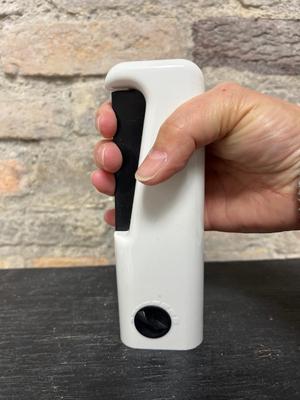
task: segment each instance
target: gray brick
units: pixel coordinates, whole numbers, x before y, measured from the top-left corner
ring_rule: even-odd
[[[86,13],[92,13],[98,10],[109,9],[116,9],[120,8],[120,1],[114,0],[107,1],[105,0],[52,0],[52,3],[56,5],[57,8],[66,10],[70,13],[74,13],[74,14],[83,12]],[[134,7],[140,7],[146,1],[142,0],[134,1]],[[126,7],[131,3],[123,2]]]
[[[222,232],[205,232],[205,244],[204,251],[206,260],[227,260],[250,259],[266,259],[272,257],[273,252],[272,239],[272,235],[252,234],[226,233]]]
[[[218,261],[227,260],[267,259],[276,258],[300,257],[299,238],[300,237],[299,232],[295,231],[296,232],[284,232],[269,234],[243,234],[235,233],[213,232],[205,232],[205,259]]]
[[[59,248],[70,247],[78,247],[91,248],[100,247],[105,236],[109,228],[105,225],[101,225],[101,213],[97,210],[79,210],[66,212],[57,210],[55,213],[46,213],[48,212],[38,213],[34,212],[28,208],[26,213],[21,211],[1,213],[0,220],[1,229],[0,242],[0,251],[2,246],[14,246],[22,244],[24,246],[32,246],[51,247],[58,246]]]
[[[95,137],[85,138],[78,138],[74,137],[70,142],[44,144],[40,147],[40,151],[36,168],[36,174],[34,188],[35,195],[31,203],[35,210],[42,212],[61,210],[68,210],[93,209],[91,208],[103,209],[108,201],[107,196],[100,195],[91,185],[90,176],[91,172],[96,168],[94,164],[92,154],[94,145],[98,138],[95,132]]]
[[[14,213],[8,213],[1,210],[0,217],[0,250],[2,246],[14,246],[22,243],[23,237],[23,226],[22,221],[24,224],[24,216],[23,221],[19,219],[20,214],[19,216]]]
[[[284,18],[282,17],[289,18],[295,18],[299,17],[299,0],[236,0],[242,6],[242,10],[248,12],[253,13],[257,12],[257,15],[264,16],[279,18],[278,17]]]
[[[66,11],[73,14],[82,13],[91,14],[98,11],[109,10],[116,10],[120,13],[121,12],[127,11],[127,14],[139,14],[149,12],[157,13],[159,10],[162,15],[165,10],[172,10],[172,8],[177,7],[174,11],[180,12],[184,9],[188,9],[209,7],[218,7],[226,2],[219,0],[187,0],[183,3],[182,0],[137,0],[133,2],[129,1],[123,1],[121,5],[119,0],[112,0],[108,1],[104,0],[52,0],[52,3],[55,4],[58,9]]]
[[[61,247],[74,246],[96,247],[101,245],[101,236],[105,234],[108,228],[100,224],[100,214],[98,210],[89,210],[89,213],[85,210],[72,212],[40,213],[27,214],[26,218],[24,221],[25,226],[24,233],[24,245],[33,245],[50,246],[57,245]]]
[[[68,114],[64,101],[54,101],[50,98],[35,98],[23,96],[13,96],[9,94],[2,93],[0,99],[0,138],[11,139],[38,140],[42,139],[59,137],[64,135],[71,123],[70,119],[65,118]]]
[[[276,20],[227,17],[208,19],[199,21],[193,25],[194,53],[195,60],[203,67],[209,66],[218,67],[229,66],[238,70],[248,70],[264,74],[276,74],[295,75],[300,74],[300,20],[288,20],[276,19]]]
[[[238,1],[243,7],[248,8],[264,8],[270,6],[274,7],[280,3],[280,0],[238,0]]]
[[[232,68],[228,67],[215,68],[211,67],[205,67],[203,71],[205,78],[207,90],[208,89],[222,82],[229,81],[233,81],[260,92],[274,96],[276,96],[294,103],[300,103],[300,80],[298,76],[270,75],[258,74],[248,71],[238,71]]]
[[[0,17],[4,17],[12,15],[20,15],[23,13],[24,9],[24,8],[18,1],[12,0],[0,0]]]
[[[20,192],[11,192],[9,196],[0,195],[0,209],[7,210],[30,209],[40,213],[45,212],[68,211],[86,209],[94,209],[103,210],[111,202],[110,198],[99,193],[91,186],[90,175],[95,168],[92,155],[94,145],[98,139],[98,135],[94,132],[94,137],[79,138],[74,135],[69,141],[50,141],[39,143],[13,143],[0,143],[0,152],[10,159],[17,160],[16,165],[21,164],[24,170],[24,176],[22,176]],[[19,197],[17,198],[10,199],[12,195]]]
[[[108,96],[104,89],[104,81],[99,79],[86,82],[80,82],[73,85],[71,89],[71,113],[74,126],[73,129],[75,133],[81,136],[94,136],[94,139],[98,137],[95,128],[95,113],[100,104],[104,102],[108,97]]]

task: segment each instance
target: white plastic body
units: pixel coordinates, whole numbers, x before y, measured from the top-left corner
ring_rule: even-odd
[[[122,342],[131,348],[185,350],[194,348],[201,343],[203,335],[203,214],[204,192],[204,153],[202,149],[196,151],[184,169],[166,182],[153,186],[148,186],[136,181],[136,185],[129,231],[124,232],[116,231],[114,235],[116,260],[120,329]],[[187,60],[178,59],[119,63],[110,70],[105,80],[106,88],[110,91],[132,89],[136,89],[143,93],[146,101],[146,107],[139,163],[143,161],[154,142],[161,124],[181,104],[204,91],[204,83],[201,71],[195,64]],[[136,330],[134,323],[134,317],[137,311],[147,305],[160,306],[168,312],[172,321],[171,329],[164,337],[154,339],[145,337]]]

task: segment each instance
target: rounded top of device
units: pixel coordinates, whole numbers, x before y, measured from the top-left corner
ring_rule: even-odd
[[[122,87],[125,82],[132,79],[137,80],[144,79],[150,79],[159,72],[171,73],[178,73],[178,75],[185,74],[200,75],[202,79],[202,73],[199,67],[191,61],[186,59],[164,59],[162,60],[150,60],[136,61],[122,62],[112,67],[107,74],[105,81],[105,87],[109,90],[114,90]]]

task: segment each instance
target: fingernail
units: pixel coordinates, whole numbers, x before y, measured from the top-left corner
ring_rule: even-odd
[[[149,180],[156,176],[160,170],[162,166],[167,160],[167,153],[165,152],[160,151],[156,150],[152,150],[148,155],[137,171],[135,175],[136,179],[139,181],[144,182]]]
[[[99,133],[101,133],[101,120],[102,118],[100,114],[97,118],[96,123],[96,127]]]
[[[105,159],[106,146],[105,148],[105,146],[102,146],[103,148],[102,147],[100,155],[101,159],[101,164],[104,168]]]

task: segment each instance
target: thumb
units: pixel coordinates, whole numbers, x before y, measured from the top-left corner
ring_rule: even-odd
[[[221,139],[232,130],[245,114],[247,107],[245,99],[247,95],[251,91],[234,83],[224,83],[217,86],[213,89],[188,101],[175,110],[162,125],[160,129],[156,140],[151,150],[136,172],[136,179],[143,183],[150,185],[159,183],[169,178],[179,171],[184,168],[192,154],[196,149]]]

